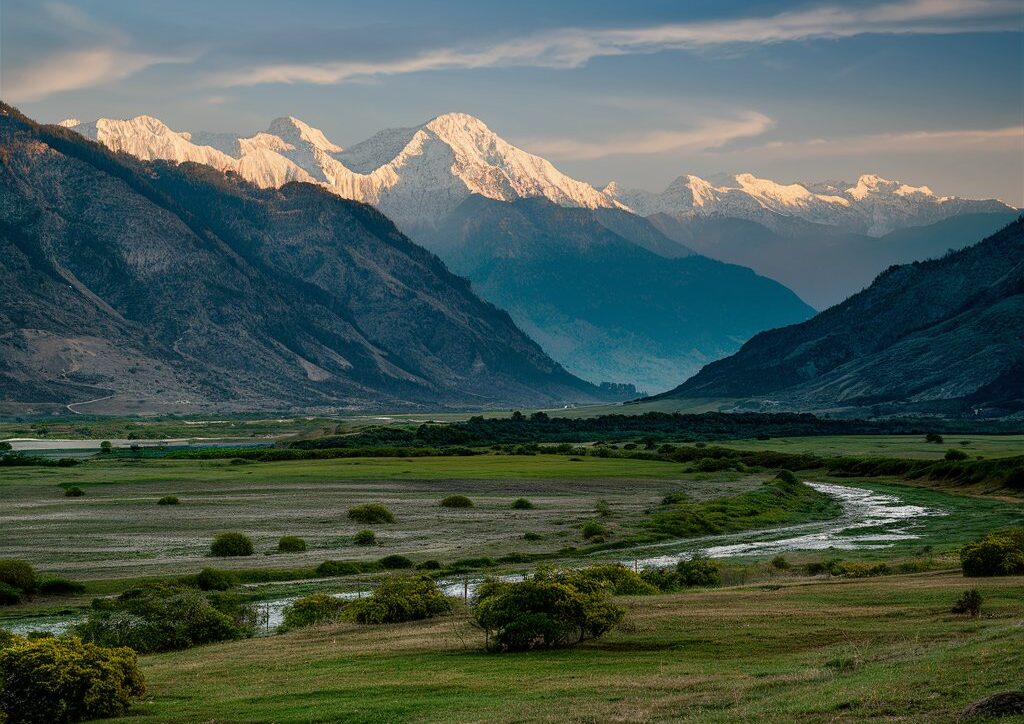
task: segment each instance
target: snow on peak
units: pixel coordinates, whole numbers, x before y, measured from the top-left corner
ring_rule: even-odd
[[[63,127],[68,128],[72,128],[76,126],[81,125],[81,121],[76,118],[67,118],[57,123],[57,125]]]
[[[292,116],[274,119],[268,128],[267,133],[293,143],[300,142],[305,142],[327,153],[339,153],[343,151],[342,147],[335,144],[328,140],[322,131],[307,124],[301,120]]]

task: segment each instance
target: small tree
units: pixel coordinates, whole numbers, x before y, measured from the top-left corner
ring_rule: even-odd
[[[992,532],[980,539],[962,546],[960,553],[961,564],[964,576],[969,577],[1017,575],[1024,574],[1024,528],[1014,528],[1012,529]]]
[[[944,442],[943,436],[937,433],[932,432],[925,435],[925,441],[929,443],[940,444]]]
[[[983,600],[981,594],[975,589],[969,589],[962,594],[954,604],[951,609],[951,613],[977,617],[980,613],[982,602]]]
[[[211,544],[210,555],[221,557],[230,557],[249,556],[253,554],[254,548],[252,540],[247,536],[239,532],[227,532],[216,535]]]
[[[100,445],[100,450],[102,454],[107,454],[111,453],[113,449],[111,441],[102,441]]]

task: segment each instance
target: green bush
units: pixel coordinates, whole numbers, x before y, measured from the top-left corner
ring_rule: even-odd
[[[180,503],[179,499],[175,496],[171,495],[167,495],[160,498],[157,502],[158,505],[177,505]]]
[[[440,503],[441,507],[454,508],[469,508],[473,507],[473,503],[467,496],[461,495],[452,495],[444,498]]]
[[[368,596],[350,603],[350,609],[355,622],[366,624],[395,623],[429,618],[449,613],[451,609],[450,604],[433,579],[424,574],[417,575],[395,575],[387,578]]]
[[[392,554],[378,560],[379,565],[385,569],[392,570],[413,568],[413,562],[406,556],[396,554]]]
[[[829,571],[834,575],[842,575],[853,578],[862,578],[883,575],[888,575],[892,573],[891,567],[884,563],[850,562],[837,564],[834,570]]]
[[[212,568],[203,568],[194,578],[194,582],[200,590],[207,591],[224,591],[229,589],[238,583],[237,577],[230,572]]]
[[[206,643],[237,639],[252,635],[255,625],[255,611],[234,594],[222,592],[204,593],[193,588],[161,584],[154,584],[131,589],[112,599],[94,599],[92,611],[86,621],[73,627],[72,632],[87,641],[107,646],[127,646],[141,653],[178,650]]]
[[[656,588],[661,592],[674,592],[680,590],[683,586],[682,579],[678,571],[670,568],[652,568],[642,570],[639,575],[643,580]]]
[[[66,488],[64,493],[65,497],[81,497],[85,495],[85,491],[81,488],[77,486],[70,486]]]
[[[439,570],[443,567],[439,561],[433,559],[429,559],[415,566],[417,570]]]
[[[396,520],[390,510],[381,504],[371,503],[351,508],[348,512],[348,517],[352,520],[356,522],[368,524],[377,523],[392,523]]]
[[[960,556],[963,574],[969,577],[1018,575],[1024,574],[1024,527],[993,532],[976,541],[966,544],[961,548]]]
[[[85,591],[85,586],[78,582],[62,577],[49,577],[44,579],[39,580],[36,585],[38,592],[45,595],[61,595],[80,594]]]
[[[7,605],[15,605],[22,602],[24,595],[23,591],[8,584],[0,581],[0,606]]]
[[[522,651],[537,648],[550,648],[572,646],[586,639],[601,636],[620,622],[626,611],[611,602],[611,589],[607,582],[581,575],[576,571],[539,568],[536,573],[520,582],[488,580],[479,587],[474,608],[474,620],[487,633],[487,648],[494,651]]]
[[[304,552],[308,549],[305,542],[301,537],[295,536],[282,536],[278,542],[278,551],[284,553],[295,553]]]
[[[980,593],[975,589],[969,589],[962,594],[954,604],[951,609],[951,613],[977,617],[980,613],[983,599]]]
[[[351,575],[378,571],[382,568],[379,563],[374,562],[352,561],[338,561],[328,560],[320,564],[315,570],[316,575],[324,577]]]
[[[584,539],[588,540],[600,537],[605,537],[608,533],[608,529],[596,521],[587,521],[581,528],[581,533]]]
[[[252,541],[248,536],[238,532],[227,532],[216,535],[211,544],[211,555],[219,557],[230,557],[249,556],[253,554],[254,548]]]
[[[611,516],[611,509],[609,503],[603,499],[599,499],[595,504],[595,511],[599,516],[603,517],[607,517]]]
[[[771,559],[770,563],[772,567],[778,570],[786,570],[790,569],[791,565],[784,556],[778,555]]]
[[[35,573],[30,564],[22,560],[10,559],[0,559],[0,583],[4,583],[25,593],[31,594],[35,591],[36,585]]]
[[[792,471],[788,470],[780,470],[776,476],[776,479],[789,484],[795,484],[799,482],[797,477]]]
[[[524,510],[533,509],[534,507],[533,503],[529,500],[523,497],[520,497],[513,501],[510,508],[517,510]]]
[[[822,575],[828,572],[828,567],[824,562],[816,561],[814,562],[810,562],[804,565],[804,570],[807,575],[814,576]]]
[[[363,530],[356,533],[353,540],[356,545],[366,546],[375,545],[377,541],[374,532],[370,530]]]
[[[970,457],[967,453],[961,450],[953,449],[948,449],[944,456],[944,459],[949,462],[966,460]]]
[[[682,584],[687,587],[695,586],[704,587],[721,586],[721,575],[720,568],[717,562],[696,555],[692,559],[679,561],[677,568]]]
[[[17,640],[0,650],[0,720],[13,724],[23,722],[69,722],[123,716],[133,702],[145,694],[144,678],[138,667],[136,652],[125,648],[104,648],[70,637]]]
[[[337,597],[322,593],[315,593],[297,599],[285,608],[283,612],[283,621],[279,630],[283,632],[292,629],[339,621],[347,605],[346,601]]]
[[[927,433],[925,436],[925,441],[929,443],[942,444],[944,441],[943,436],[937,433]]]
[[[650,595],[659,593],[658,587],[645,580],[636,572],[620,563],[610,563],[591,566],[579,570],[579,574],[584,577],[607,583],[614,595]]]
[[[662,505],[672,505],[685,502],[689,500],[688,495],[682,491],[674,491],[664,496],[661,502]]]

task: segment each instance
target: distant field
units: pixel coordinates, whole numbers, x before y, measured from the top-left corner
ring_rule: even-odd
[[[777,438],[766,440],[739,440],[715,441],[715,445],[744,450],[769,450],[791,453],[808,453],[823,456],[884,457],[894,458],[941,459],[950,448],[963,451],[973,457],[996,458],[1024,455],[1024,435],[968,435],[946,434],[941,444],[927,443],[922,435],[863,435]]]
[[[952,721],[964,705],[997,691],[1019,688],[1024,661],[1024,579],[968,579],[949,573],[745,587],[625,600],[630,612],[620,630],[572,650],[500,655],[481,653],[482,634],[469,625],[465,615],[420,623],[367,627],[346,624],[142,658],[149,694],[130,716],[144,721],[425,721],[690,721],[715,722]],[[967,587],[977,587],[984,597],[983,616],[977,620],[948,613],[953,600]]]

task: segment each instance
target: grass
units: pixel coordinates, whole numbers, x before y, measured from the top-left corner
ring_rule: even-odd
[[[264,639],[213,645],[188,651],[141,658],[150,694],[128,717],[145,721],[453,721],[850,721],[952,721],[961,707],[993,692],[1019,687],[1019,673],[1024,667],[1024,582],[1020,578],[971,580],[969,587],[958,574],[946,574],[798,583],[773,587],[754,586],[624,600],[629,610],[624,626],[608,636],[570,650],[511,655],[481,654],[482,638],[462,614],[452,619],[378,627],[332,625]],[[985,600],[982,617],[976,619],[949,614],[951,605],[965,588],[977,586]]]
[[[843,456],[899,458],[941,460],[949,449],[961,450],[973,457],[996,458],[1024,455],[1024,435],[967,435],[945,434],[943,444],[927,443],[922,435],[861,435],[806,437],[783,437],[766,440],[730,440],[716,441],[714,445],[741,450],[768,450],[778,452],[798,454],[812,454],[824,457]]]

